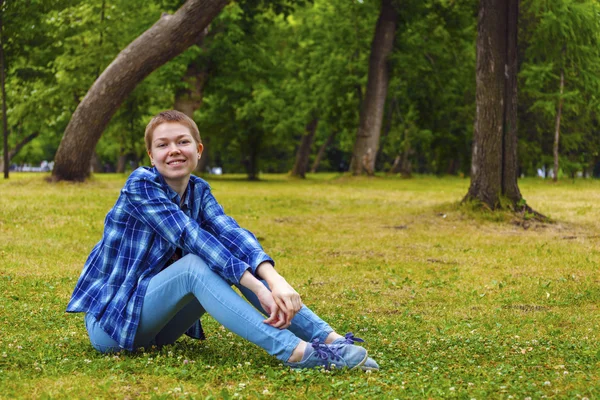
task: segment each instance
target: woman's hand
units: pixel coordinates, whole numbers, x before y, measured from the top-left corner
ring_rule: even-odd
[[[302,301],[300,295],[282,277],[281,278],[268,283],[269,284],[274,301],[285,317],[285,327],[287,328],[291,323],[291,321],[302,306]]]
[[[272,293],[274,301],[285,316],[285,327],[288,327],[291,323],[291,321],[296,314],[302,307],[302,301],[300,296],[293,288],[274,268],[270,262],[262,262],[257,268],[256,272],[258,276],[266,281]]]
[[[275,301],[272,292],[268,288],[261,284],[262,288],[256,294],[259,301],[262,307],[267,313],[270,316],[265,320],[263,322],[277,328],[281,329],[285,329],[290,326],[286,322],[286,317],[283,311],[279,307]]]
[[[279,307],[273,294],[268,288],[248,271],[245,271],[240,280],[241,284],[252,291],[257,297],[262,307],[269,316],[264,322],[276,328],[283,329],[288,328],[292,317],[287,317],[284,311]]]

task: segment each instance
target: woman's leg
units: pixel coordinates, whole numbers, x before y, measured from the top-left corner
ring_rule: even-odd
[[[320,342],[325,342],[326,338],[334,331],[329,324],[324,321],[307,307],[303,305],[299,312],[294,317],[289,328],[288,328],[294,335],[307,342],[311,342],[316,339]],[[257,296],[250,290],[241,285],[235,285],[249,301],[262,313],[268,315],[261,306]],[[267,288],[269,287],[265,281],[261,281]]]
[[[183,334],[202,314],[203,309],[220,323],[233,332],[265,349],[268,353],[283,361],[287,361],[293,351],[300,342],[299,338],[293,335],[290,331],[277,329],[263,322],[264,317],[233,290],[225,280],[211,270],[201,258],[194,255],[187,255],[152,278],[144,297],[140,322],[135,340],[135,346],[145,346],[162,341],[169,341]]]

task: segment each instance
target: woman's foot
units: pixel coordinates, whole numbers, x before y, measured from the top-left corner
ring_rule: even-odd
[[[328,338],[334,334],[337,336],[331,343],[333,345],[353,345],[357,342],[364,342],[364,340],[360,338],[354,336],[351,332],[347,333],[344,337],[334,332],[328,336]],[[365,371],[379,371],[379,365],[370,357],[368,357],[364,364],[361,365],[361,369]]]
[[[323,367],[327,369],[334,368],[345,368],[352,369],[363,366],[368,358],[367,351],[363,348],[358,346],[342,344],[326,344],[315,341],[308,345],[305,344],[305,350],[302,359],[298,361],[293,361],[297,359],[293,354],[285,364],[294,369],[303,369],[308,368]]]

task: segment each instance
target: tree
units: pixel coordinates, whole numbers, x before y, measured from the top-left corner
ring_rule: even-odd
[[[589,111],[597,108],[600,95],[600,80],[597,73],[597,66],[600,62],[600,17],[599,19],[600,5],[596,0],[557,0],[550,2],[538,0],[524,0],[521,8],[525,26],[522,30],[522,35],[527,44],[520,74],[522,92],[525,96],[522,103],[526,105],[526,112],[535,116],[525,123],[535,122],[535,127],[540,133],[535,139],[540,147],[546,145],[548,154],[551,143],[554,168],[553,179],[557,180],[559,173],[559,160],[561,154],[565,156],[562,161],[563,166],[571,170],[568,161],[577,162],[581,155],[585,154],[590,144],[584,132],[592,132],[595,127],[595,120]],[[570,151],[575,155],[575,160],[567,160]]]
[[[157,68],[175,57],[197,41],[198,37],[210,22],[227,4],[228,0],[188,0],[175,14],[162,16],[155,24],[124,49],[94,83],[75,111],[67,127],[56,155],[53,176],[53,180],[64,180],[81,181],[89,176],[89,162],[92,157],[95,146],[112,116],[136,85]]]
[[[372,42],[367,87],[360,113],[360,119],[350,169],[353,175],[358,175],[365,171],[370,175],[374,174],[375,162],[375,157],[378,151],[384,107],[387,93],[389,79],[387,59],[392,52],[397,22],[397,12],[391,0],[382,0],[379,18],[376,25],[375,34]]]
[[[502,198],[507,199],[511,206],[516,207],[522,198],[517,182],[517,37],[518,0],[480,0],[478,22],[476,84],[476,110],[472,155],[471,183],[465,200],[478,200],[492,209],[503,207]]]

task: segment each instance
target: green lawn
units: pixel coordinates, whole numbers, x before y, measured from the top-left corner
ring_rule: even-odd
[[[119,175],[99,175],[86,184],[47,184],[41,174],[13,174],[9,180],[0,180],[0,398],[368,398],[600,398],[600,181],[583,180],[552,183],[536,179],[521,180],[520,188],[529,205],[556,221],[552,225],[514,219],[507,215],[477,215],[457,204],[468,189],[468,179],[421,177],[410,180],[382,177],[373,179],[319,174],[301,182],[282,175],[264,176],[261,182],[247,182],[236,176],[210,180],[214,193],[230,215],[256,234],[283,274],[302,295],[304,302],[342,333],[351,331],[366,340],[369,353],[383,368],[378,374],[355,371],[291,371],[258,348],[230,334],[206,315],[203,319],[208,340],[200,342],[185,338],[172,346],[140,353],[104,356],[95,352],[88,342],[81,316],[63,312],[87,255],[102,233],[104,216],[114,202],[126,177]]]

